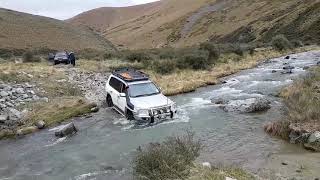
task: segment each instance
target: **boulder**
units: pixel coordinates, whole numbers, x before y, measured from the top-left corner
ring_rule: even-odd
[[[320,152],[320,133],[319,131],[315,131],[317,132],[312,133],[309,137],[307,141],[304,145],[305,148],[308,149],[318,152]]]
[[[251,113],[265,111],[271,108],[270,104],[272,103],[269,100],[261,98],[248,98],[250,99],[241,100],[237,100],[231,101],[227,104],[222,106],[223,109],[228,112],[234,112]]]
[[[72,123],[70,123],[66,125],[62,127],[62,128],[55,132],[55,136],[59,137],[63,137],[74,134],[75,133],[78,131],[74,124]]]
[[[41,120],[39,122],[38,120],[35,124],[35,126],[39,129],[43,129],[45,126],[45,122]]]

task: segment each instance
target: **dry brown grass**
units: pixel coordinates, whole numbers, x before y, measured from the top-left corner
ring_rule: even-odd
[[[53,125],[56,125],[73,117],[80,116],[87,113],[90,113],[91,108],[95,107],[96,105],[97,104],[88,103],[84,98],[75,96],[73,97],[67,96],[65,97],[58,97],[47,102],[33,103],[28,105],[28,109],[32,109],[32,110],[27,116],[27,122],[26,126],[29,126],[40,120],[44,121],[45,122],[47,127],[49,127]]]

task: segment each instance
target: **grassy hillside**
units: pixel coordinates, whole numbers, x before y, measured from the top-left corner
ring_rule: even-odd
[[[44,48],[60,50],[66,49],[71,50],[78,50],[88,48],[98,49],[102,50],[107,49],[113,49],[112,44],[103,38],[88,29],[73,26],[62,21],[44,17],[27,14],[0,8],[0,49],[35,49]]]
[[[277,1],[273,0],[228,0],[224,1],[220,0],[160,0],[162,1],[149,4],[123,8],[101,8],[84,13],[73,18],[68,21],[73,24],[82,24],[94,29],[106,38],[110,40],[115,44],[131,49],[154,48],[170,46],[177,47],[183,47],[193,45],[208,40],[220,42],[239,42],[264,41],[269,42],[270,38],[280,33],[284,34],[291,40],[297,39],[314,43],[315,42],[320,43],[319,33],[320,25],[320,2],[316,0],[311,1],[307,0],[281,0]]]

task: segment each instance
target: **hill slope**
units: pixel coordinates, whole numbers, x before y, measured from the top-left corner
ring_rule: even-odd
[[[319,37],[320,21],[318,17],[320,16],[320,4],[319,0],[281,0],[277,1],[273,0],[196,0],[160,0],[162,1],[153,3],[131,7],[119,8],[102,8],[83,13],[67,21],[72,24],[80,24],[85,25],[95,30],[115,44],[127,47],[132,49],[145,48],[154,48],[168,46],[181,47],[193,45],[205,41],[210,40],[220,42],[230,42],[239,41],[243,42],[254,41],[270,41],[270,38],[279,33],[283,33],[291,39],[299,39],[320,42]]]
[[[26,49],[45,48],[61,50],[63,49],[78,50],[87,48],[100,49],[110,49],[110,50],[114,48],[110,42],[89,30],[89,29],[77,27],[61,21],[49,18],[38,16],[28,14],[5,9],[0,8],[0,49]]]

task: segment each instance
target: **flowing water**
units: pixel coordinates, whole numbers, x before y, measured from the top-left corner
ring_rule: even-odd
[[[205,148],[198,160],[199,162],[208,161],[214,163],[222,163],[232,165],[239,165],[252,172],[257,172],[264,167],[265,162],[270,154],[279,152],[288,148],[294,149],[285,142],[268,136],[263,131],[262,127],[265,122],[280,118],[283,112],[281,100],[274,96],[283,87],[293,82],[293,80],[305,74],[304,66],[315,65],[320,59],[320,51],[314,51],[299,54],[291,55],[291,59],[287,60],[282,57],[270,60],[253,69],[247,70],[226,78],[226,83],[199,89],[195,92],[176,96],[171,98],[179,105],[179,114],[174,120],[162,122],[150,126],[136,125],[127,121],[110,109],[103,109],[92,117],[86,118],[77,118],[73,120],[79,131],[76,135],[70,137],[58,139],[54,137],[54,129],[45,130],[20,139],[0,141],[0,179],[19,180],[47,179],[51,180],[62,179],[78,180],[95,179],[130,179],[130,170],[129,166],[133,152],[139,146],[154,141],[160,141],[169,135],[182,133],[187,129],[192,129],[196,134],[204,142]],[[260,97],[268,99],[272,102],[272,108],[266,112],[261,113],[245,114],[234,112],[226,112],[211,103],[211,99],[215,100],[220,98],[231,101],[248,99],[253,97]],[[296,67],[291,74],[280,74],[284,62]],[[271,72],[277,70],[276,74]]]

